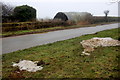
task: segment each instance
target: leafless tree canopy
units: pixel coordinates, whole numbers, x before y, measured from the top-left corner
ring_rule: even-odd
[[[119,3],[120,1],[120,0],[110,0],[110,3]]]
[[[13,11],[14,7],[8,4],[7,4],[0,2],[0,4],[2,8],[2,16],[9,16],[13,14]]]
[[[107,16],[109,12],[109,10],[105,10],[104,13],[106,17],[107,17]]]

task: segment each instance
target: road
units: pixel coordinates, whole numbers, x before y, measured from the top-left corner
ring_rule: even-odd
[[[72,29],[62,30],[45,33],[39,34],[32,34],[17,36],[13,37],[9,37],[0,39],[1,41],[2,39],[2,43],[0,43],[1,46],[2,44],[2,51],[1,55],[2,54],[13,52],[15,51],[24,49],[36,46],[45,44],[50,43],[57,42],[55,41],[60,41],[76,37],[87,34],[92,34],[100,31],[116,28],[118,28],[118,23],[114,23],[116,24],[102,25],[101,25],[94,27],[88,27],[80,28]]]

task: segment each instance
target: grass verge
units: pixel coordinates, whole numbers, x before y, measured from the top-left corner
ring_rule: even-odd
[[[118,39],[119,37],[118,33],[118,29],[111,29],[113,30],[108,30],[104,31],[89,35],[86,35],[71,39],[57,42],[39,46],[14,52],[2,55],[2,60],[3,66],[2,64],[3,72],[3,78],[116,78],[120,76],[118,75],[120,68],[119,70],[118,65],[120,54],[117,53],[120,52],[120,46],[112,47],[101,47],[97,48],[94,52],[92,52],[90,56],[81,56],[81,52],[83,51],[83,48],[81,44],[79,43],[83,40],[89,39],[93,37],[111,37],[115,39]],[[17,71],[19,71],[17,67],[12,67],[12,62],[17,62],[21,59],[27,60],[38,61],[42,60],[49,65],[47,65],[42,66],[44,67],[43,70],[33,73],[25,71],[20,71],[20,73],[17,73]]]
[[[39,33],[43,33],[53,31],[59,30],[70,29],[78,28],[83,27],[89,27],[94,26],[108,24],[115,23],[117,22],[111,22],[105,23],[107,22],[104,22],[95,24],[84,25],[80,25],[66,26],[65,27],[63,26],[54,27],[48,28],[37,29],[27,30],[22,30],[18,31],[4,32],[0,33],[0,36],[5,37],[15,36],[28,34]]]

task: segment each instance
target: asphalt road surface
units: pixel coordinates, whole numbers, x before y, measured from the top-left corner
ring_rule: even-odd
[[[64,30],[54,31],[46,33],[38,34],[32,34],[17,36],[13,37],[9,37],[0,39],[0,45],[2,45],[2,51],[1,55],[2,54],[13,52],[15,51],[24,49],[36,46],[45,44],[50,43],[57,42],[55,41],[60,41],[76,37],[87,34],[92,34],[100,31],[116,28],[118,28],[120,24],[116,23],[114,24],[105,25],[101,25],[94,27],[88,27],[80,28],[72,29]],[[1,41],[2,39],[2,43]]]

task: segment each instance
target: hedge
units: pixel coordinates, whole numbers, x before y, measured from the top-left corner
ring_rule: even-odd
[[[120,17],[109,17],[108,16],[107,21],[105,17],[97,17],[97,16],[93,18],[93,22],[91,23],[95,23],[106,22],[119,22],[120,21]]]
[[[57,22],[55,21],[52,21],[48,22],[26,22],[12,23],[3,23],[2,26],[2,31],[5,32],[12,31],[25,30],[35,29],[46,28],[58,26],[66,26],[71,25],[67,22],[61,21]]]

